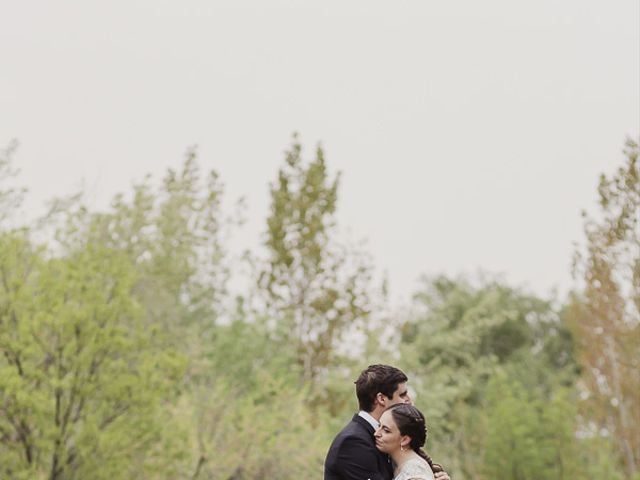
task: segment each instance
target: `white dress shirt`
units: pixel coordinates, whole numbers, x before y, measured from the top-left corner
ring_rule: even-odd
[[[374,429],[375,430],[377,430],[380,426],[379,422],[367,412],[361,410],[361,411],[358,412],[358,415],[367,421]]]

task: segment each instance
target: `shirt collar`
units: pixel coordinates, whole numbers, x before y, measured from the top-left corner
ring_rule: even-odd
[[[364,419],[376,430],[378,429],[380,425],[378,421],[372,416],[367,412],[361,410],[361,411],[358,412],[358,416],[362,417]]]

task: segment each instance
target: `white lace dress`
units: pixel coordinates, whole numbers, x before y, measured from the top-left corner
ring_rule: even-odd
[[[416,459],[411,459],[405,462],[398,474],[393,480],[433,480],[434,478],[433,473],[428,463],[423,458],[414,458]]]

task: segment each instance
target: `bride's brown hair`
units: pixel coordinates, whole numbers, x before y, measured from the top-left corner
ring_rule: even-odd
[[[390,406],[388,409],[391,413],[401,435],[406,435],[411,438],[410,447],[419,455],[427,461],[434,473],[444,471],[443,467],[439,464],[433,462],[431,458],[423,449],[427,436],[427,429],[424,415],[415,407],[411,405],[402,403]]]

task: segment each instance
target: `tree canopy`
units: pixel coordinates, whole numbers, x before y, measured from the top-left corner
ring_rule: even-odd
[[[577,247],[573,265],[577,286],[568,299],[541,297],[488,274],[480,276],[425,275],[410,305],[392,306],[375,280],[375,266],[362,247],[354,247],[342,238],[337,219],[341,185],[339,172],[332,172],[320,145],[307,158],[300,139],[295,136],[269,186],[271,208],[265,222],[262,248],[241,259],[231,256],[229,240],[239,223],[224,211],[224,184],[215,170],[204,171],[195,148],[188,149],[181,166],[134,183],[130,191],[115,195],[108,209],[89,209],[80,193],[54,202],[50,214],[36,225],[21,224],[16,212],[25,193],[15,182],[16,142],[0,152],[0,477],[15,480],[151,479],[234,480],[319,478],[330,440],[357,408],[352,382],[367,363],[393,363],[408,373],[416,404],[425,414],[429,428],[428,452],[454,479],[639,479],[640,458],[640,358],[640,180],[637,142],[627,141],[623,166],[599,179],[599,211],[584,215],[584,242]],[[246,271],[246,287],[233,291],[229,278]]]

